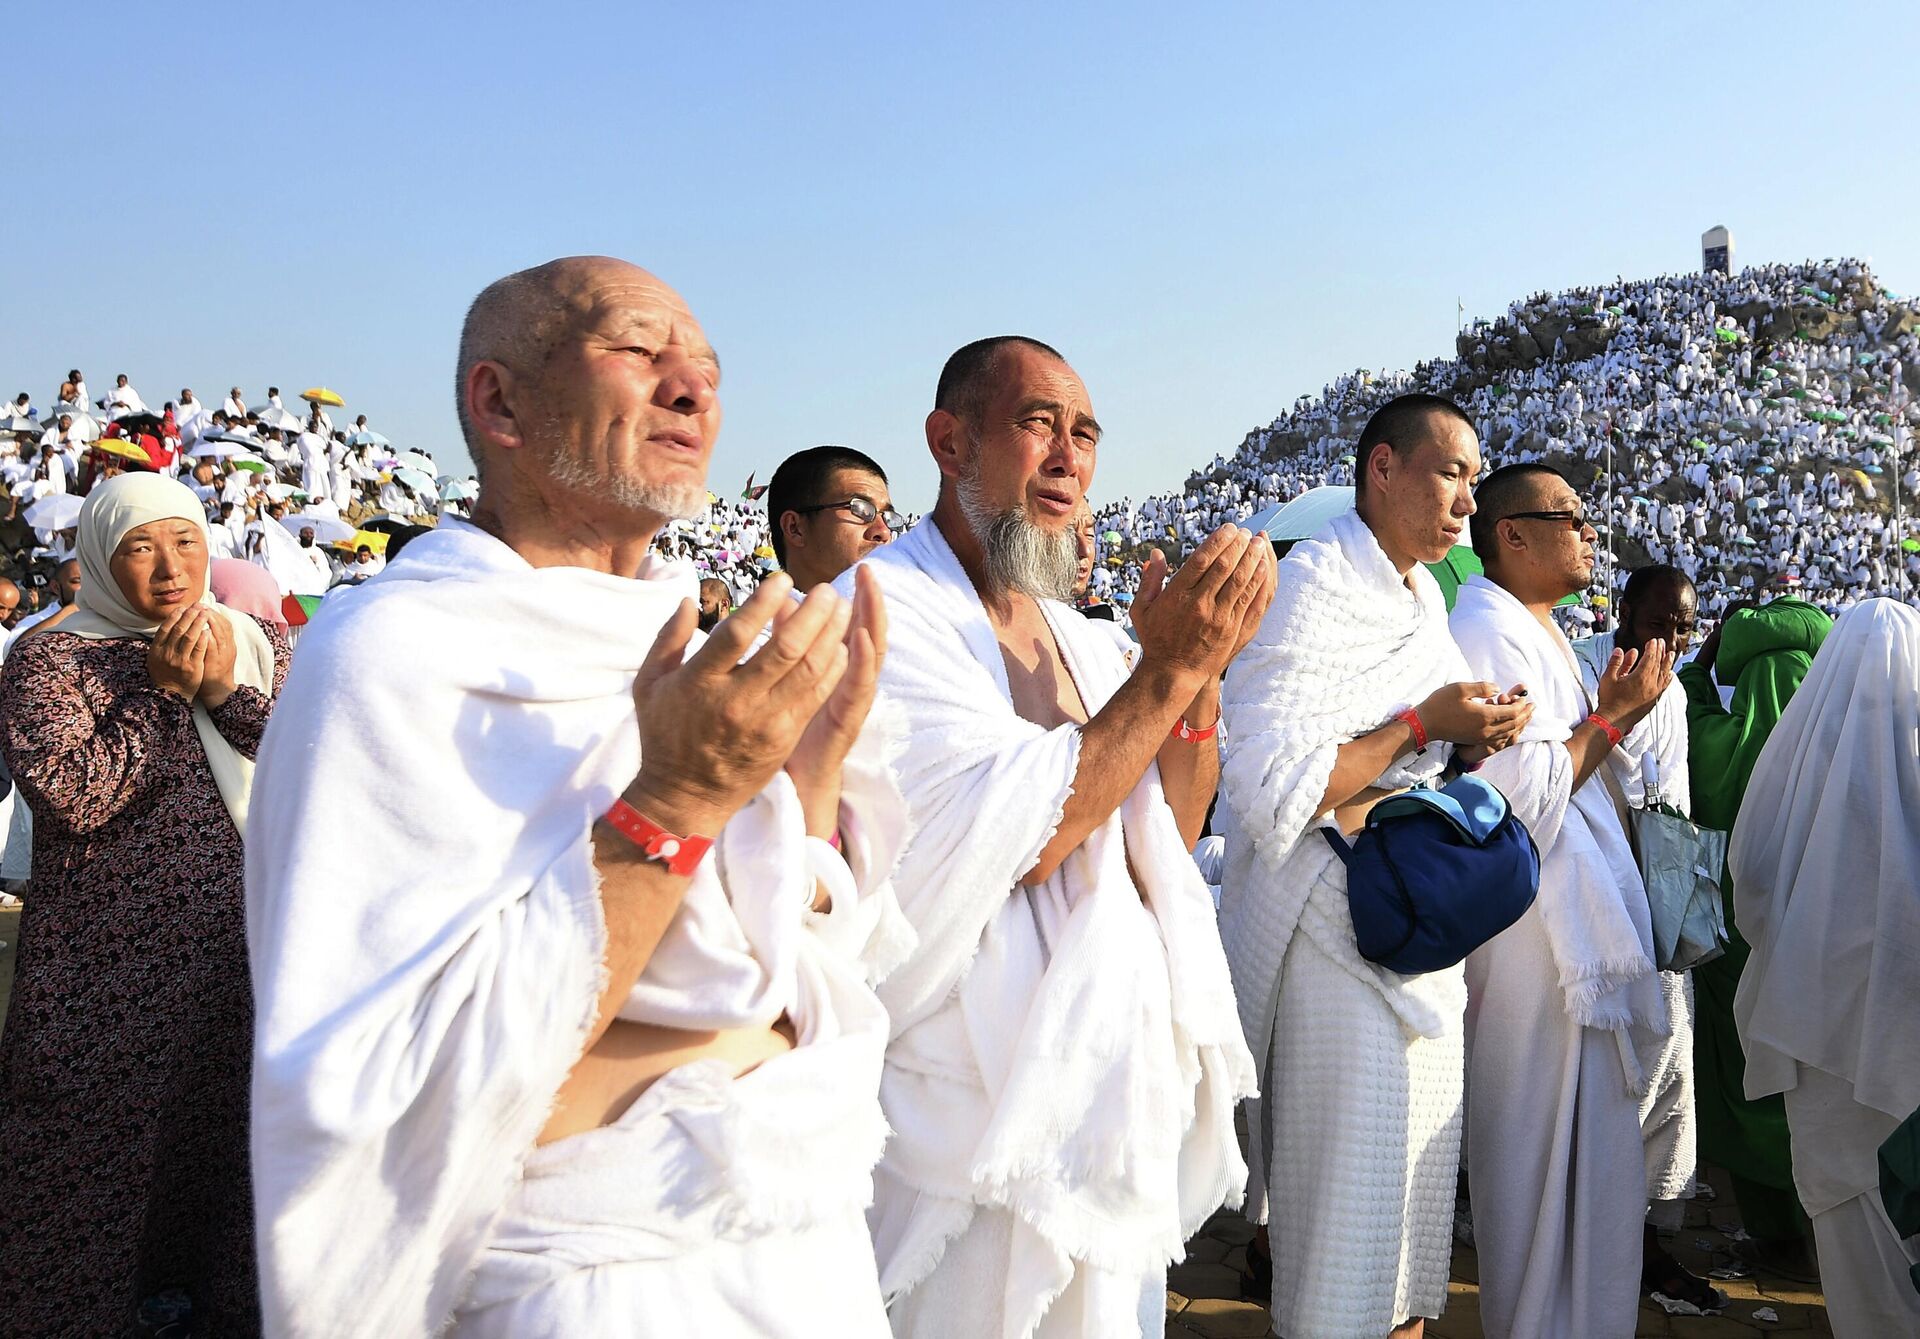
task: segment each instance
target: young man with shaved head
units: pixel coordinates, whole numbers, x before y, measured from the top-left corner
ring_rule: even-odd
[[[1346,869],[1329,842],[1358,831],[1379,799],[1473,762],[1515,738],[1530,709],[1473,677],[1448,633],[1443,595],[1423,564],[1445,558],[1467,523],[1481,451],[1471,421],[1451,401],[1411,394],[1380,407],[1357,441],[1356,506],[1292,549],[1278,570],[1279,595],[1223,686],[1226,756],[1217,822],[1225,838],[1221,918],[1245,1033],[1259,1065],[1261,1098],[1249,1108],[1256,1217],[1268,1223],[1275,1332],[1297,1339],[1419,1334],[1446,1302],[1461,1121],[1464,988],[1460,968],[1406,978],[1361,957],[1347,903]]]
[[[705,509],[708,461],[720,423],[719,360],[681,297],[644,269],[588,256],[554,262],[489,285],[467,315],[455,380],[459,420],[483,484],[469,523],[452,520],[413,542],[335,616],[312,627],[258,762],[249,843],[249,932],[258,1001],[253,1144],[266,1333],[305,1336],[882,1336],[886,1328],[864,1213],[885,1130],[876,1095],[887,1024],[858,955],[905,933],[889,887],[899,803],[880,763],[855,749],[886,641],[880,601],[869,579],[792,604],[778,574],[701,643],[693,569],[648,555],[660,527]],[[408,665],[404,686],[339,695],[337,686],[387,656]],[[779,612],[764,649],[745,652]]]
[[[890,541],[903,523],[893,507],[885,473],[877,463],[863,453],[845,446],[825,445],[806,449],[786,458],[774,472],[767,493],[767,514],[775,556],[799,589],[834,580],[877,547]]]
[[[1668,1027],[1654,968],[1648,899],[1618,812],[1597,770],[1653,708],[1672,679],[1673,649],[1667,637],[1651,637],[1640,649],[1615,649],[1589,692],[1551,609],[1592,581],[1596,534],[1577,491],[1545,464],[1520,464],[1495,470],[1476,489],[1472,547],[1486,569],[1460,587],[1451,629],[1472,670],[1491,680],[1526,683],[1536,711],[1517,745],[1488,759],[1482,774],[1503,792],[1540,849],[1538,898],[1520,921],[1469,956],[1469,1163],[1485,1332],[1506,1339],[1561,1335],[1593,1339],[1626,1339],[1635,1332],[1647,1198],[1639,1107]]]
[[[1234,1103],[1252,1087],[1208,894],[1189,856],[1214,788],[1218,675],[1263,613],[1272,591],[1271,549],[1235,526],[1216,531],[1173,577],[1156,557],[1133,609],[1142,657],[1131,673],[1113,643],[1071,608],[1078,564],[1072,522],[1091,482],[1101,433],[1084,384],[1058,352],[1031,338],[1007,337],[966,345],[945,365],[925,431],[941,482],[932,515],[840,580],[843,593],[865,572],[885,591],[893,634],[870,732],[903,741],[895,764],[914,832],[894,879],[917,942],[880,991],[893,1025],[881,1095],[893,1136],[877,1176],[872,1226],[894,1334],[916,1338],[1044,1335],[1107,1339],[1163,1332],[1165,1270],[1211,1211],[1239,1194],[1244,1172],[1233,1133]]]
[[[1696,1167],[1692,974],[1662,971],[1659,980],[1669,1035],[1649,1070],[1647,1091],[1639,1103],[1650,1208],[1643,1237],[1642,1288],[1705,1310],[1724,1304],[1725,1295],[1689,1271],[1659,1244],[1658,1230],[1680,1228]],[[1615,647],[1643,654],[1654,639],[1664,641],[1676,657],[1685,654],[1696,626],[1697,596],[1690,579],[1678,568],[1657,563],[1632,572],[1617,601],[1618,629],[1573,643],[1588,693],[1594,693]],[[1660,798],[1683,814],[1692,814],[1686,691],[1676,674],[1653,708],[1608,756],[1604,778],[1617,805],[1638,808],[1647,803],[1646,773],[1651,759]]]

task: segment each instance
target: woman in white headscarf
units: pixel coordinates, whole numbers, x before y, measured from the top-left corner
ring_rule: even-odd
[[[1920,1242],[1902,1242],[1879,1200],[1876,1150],[1920,1104],[1920,612],[1885,598],[1863,602],[1838,619],[1754,767],[1733,835],[1729,858],[1738,920],[1753,949],[1733,1006],[1746,1059],[1746,1097],[1783,1093],[1792,1141],[1795,1189],[1813,1224],[1830,1323],[1837,1338],[1920,1334],[1920,1299],[1908,1278]]]
[[[252,1012],[245,942],[242,845],[253,758],[286,668],[287,644],[276,630],[211,600],[204,507],[187,487],[154,474],[124,474],[95,486],[79,514],[80,607],[58,627],[19,644],[0,675],[0,748],[35,816],[32,886],[27,895],[13,995],[0,1050],[0,1312],[10,1333],[120,1335],[190,1313],[193,1333],[243,1336],[259,1332],[246,1135]]]

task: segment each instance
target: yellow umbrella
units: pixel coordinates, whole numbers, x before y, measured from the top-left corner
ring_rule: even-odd
[[[317,387],[307,389],[301,393],[300,398],[311,403],[328,405],[336,407],[344,407],[344,401],[338,393],[325,387]]]
[[[92,444],[94,449],[134,461],[142,465],[152,466],[153,462],[147,451],[135,443],[124,439],[101,437]]]
[[[336,546],[351,552],[362,546],[367,547],[376,554],[383,556],[390,537],[387,533],[357,529],[350,541],[338,541]]]

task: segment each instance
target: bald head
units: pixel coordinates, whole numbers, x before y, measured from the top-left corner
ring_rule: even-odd
[[[461,431],[477,469],[485,470],[484,451],[476,436],[468,400],[468,376],[478,362],[496,362],[518,376],[538,379],[565,338],[593,316],[596,293],[609,282],[628,280],[665,290],[679,304],[679,296],[646,270],[615,257],[577,256],[559,258],[503,277],[484,288],[470,305],[462,329],[456,365],[456,408]]]
[[[20,589],[11,579],[0,578],[0,626],[11,628],[19,616],[22,597]]]
[[[635,542],[668,518],[696,516],[706,506],[706,470],[721,420],[718,359],[682,296],[646,270],[612,257],[565,257],[490,284],[472,303],[461,338],[457,400],[463,435],[483,479],[475,514],[499,526],[503,507],[568,531],[619,535],[619,543]]]

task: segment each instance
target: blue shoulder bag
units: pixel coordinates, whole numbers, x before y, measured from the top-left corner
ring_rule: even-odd
[[[1360,953],[1368,960],[1405,975],[1448,969],[1516,922],[1532,904],[1537,894],[1540,864],[1536,844],[1498,789],[1473,775],[1463,775],[1439,789],[1417,787],[1377,802],[1351,848],[1333,827],[1319,829],[1347,867],[1349,907]]]

